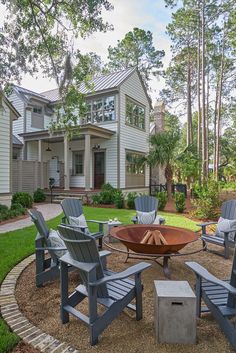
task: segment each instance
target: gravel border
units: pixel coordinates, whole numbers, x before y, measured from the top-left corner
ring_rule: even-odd
[[[15,290],[17,281],[23,270],[31,263],[35,260],[35,255],[31,255],[22,261],[13,268],[7,275],[3,281],[0,290],[0,312],[3,318],[11,329],[15,333],[25,342],[45,353],[78,353],[80,352],[66,343],[60,341],[56,339],[52,336],[44,332],[40,329],[35,326],[23,315],[18,306],[15,296]]]

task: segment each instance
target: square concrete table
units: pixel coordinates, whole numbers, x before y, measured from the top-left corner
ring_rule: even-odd
[[[118,242],[119,242],[119,240],[114,238],[110,236],[110,231],[113,227],[117,227],[123,224],[119,221],[108,221],[105,228],[104,233],[107,237],[109,243]]]
[[[187,281],[163,281],[159,280],[154,282],[154,288],[155,312],[154,316],[155,324],[155,335],[157,343],[163,343],[196,344],[196,297],[189,284]]]

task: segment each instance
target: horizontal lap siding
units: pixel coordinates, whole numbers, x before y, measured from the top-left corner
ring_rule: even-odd
[[[13,134],[22,142],[23,142],[23,138],[19,136],[19,134],[24,132],[24,103],[22,99],[14,92],[12,92],[12,93],[9,98],[9,99],[15,108],[19,113],[21,115],[17,120],[13,121]]]
[[[125,168],[126,162],[126,150],[148,153],[149,149],[149,145],[148,141],[149,135],[149,103],[138,75],[136,71],[120,86],[120,187],[125,189],[126,185],[125,176],[126,172]],[[145,106],[145,123],[146,131],[142,131],[133,127],[128,126],[125,124],[126,110],[126,96],[131,98]],[[149,169],[147,166],[145,169],[145,186],[148,187],[149,185]]]
[[[11,190],[10,169],[11,149],[11,137],[10,139],[11,124],[10,111],[8,107],[3,103],[3,108],[1,105],[0,108],[0,194],[3,193],[9,193]]]

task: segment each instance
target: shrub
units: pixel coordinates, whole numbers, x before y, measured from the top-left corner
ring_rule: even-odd
[[[162,191],[158,192],[156,195],[157,200],[158,198],[158,209],[162,211],[162,209],[163,211],[167,203],[168,198],[167,193],[168,192]]]
[[[5,205],[0,204],[0,213],[3,213],[8,211],[8,207]]]
[[[112,184],[107,183],[105,184],[103,184],[100,194],[100,203],[103,204],[113,204],[115,200],[115,192],[118,190],[111,185]]]
[[[26,209],[20,204],[13,204],[10,209],[6,206],[4,205],[0,205],[0,222],[6,220],[10,219],[11,218],[15,218],[15,217],[26,213]]]
[[[34,202],[44,202],[46,200],[46,196],[43,190],[39,188],[34,192],[33,197]]]
[[[186,207],[185,206],[185,194],[180,192],[176,192],[174,196],[175,202],[176,211],[179,213],[183,213]]]
[[[12,205],[16,203],[20,204],[24,207],[27,208],[31,208],[33,204],[33,200],[32,196],[28,193],[24,192],[18,192],[14,194],[12,198]]]
[[[123,194],[121,190],[117,190],[114,195],[114,201],[116,208],[120,209],[124,207],[124,198]]]
[[[127,196],[127,207],[130,209],[135,209],[135,204],[134,202],[136,197],[138,196],[136,192],[129,192]]]
[[[100,200],[101,202],[100,198],[100,194],[98,193],[96,194],[95,194],[91,196],[92,202],[95,206],[96,205],[100,204]]]
[[[220,204],[219,195],[219,184],[215,181],[209,181],[205,186],[199,187],[198,185],[197,192],[197,196],[196,200],[193,200],[193,204],[195,209],[191,212],[192,215],[200,219],[215,219],[218,215],[218,209]]]
[[[26,210],[21,204],[17,203],[12,205],[11,204],[11,208],[10,210],[12,211],[16,211],[17,215],[26,214]]]

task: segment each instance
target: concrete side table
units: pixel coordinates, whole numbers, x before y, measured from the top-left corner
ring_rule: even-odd
[[[154,289],[155,311],[154,319],[155,321],[155,331],[156,341],[159,343],[163,343],[196,344],[196,297],[187,281],[154,281]]]
[[[122,226],[122,223],[118,221],[108,221],[104,230],[104,232],[107,237],[109,243],[118,242],[120,241],[110,236],[110,232],[111,228],[120,226],[121,224]]]

